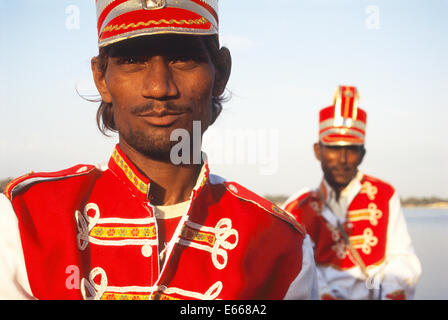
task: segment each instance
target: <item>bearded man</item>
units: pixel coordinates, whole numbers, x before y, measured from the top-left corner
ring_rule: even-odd
[[[301,227],[289,214],[241,186],[210,173],[206,158],[197,148],[198,139],[221,113],[223,94],[232,69],[229,49],[218,46],[218,0],[96,0],[100,54],[92,60],[93,77],[102,100],[97,116],[98,125],[103,132],[116,131],[120,139],[106,167],[80,165],[54,173],[31,173],[13,181],[0,199],[0,298],[80,299],[306,299],[312,296],[315,280],[315,267],[310,241]],[[187,147],[173,152],[177,145],[176,136],[188,136]],[[196,124],[200,124],[199,134],[195,133]]]

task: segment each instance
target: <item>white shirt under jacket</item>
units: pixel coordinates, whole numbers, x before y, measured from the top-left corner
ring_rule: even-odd
[[[386,295],[395,291],[404,290],[406,294],[406,299],[413,299],[417,283],[422,271],[420,262],[415,253],[408,230],[397,192],[396,191],[389,201],[389,219],[385,259],[383,263],[368,270],[369,277],[367,280],[360,267],[355,267],[348,270],[341,270],[328,266],[317,266],[318,286],[320,296],[327,293],[339,299],[369,299],[369,289],[373,289],[374,293],[373,299],[386,299]],[[364,174],[359,171],[357,175],[341,193],[339,201],[336,200],[336,194],[327,181],[323,180],[327,191],[326,206],[322,213],[325,219],[332,225],[337,227],[338,221],[343,225],[349,206],[355,197],[361,190],[361,180]],[[283,207],[303,194],[312,190],[305,188],[289,198]]]

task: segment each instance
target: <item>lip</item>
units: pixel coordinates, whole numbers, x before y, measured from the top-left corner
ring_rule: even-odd
[[[336,169],[332,171],[334,175],[346,175],[350,173],[352,171],[349,169]]]
[[[175,123],[184,113],[182,112],[174,112],[162,111],[164,112],[157,113],[153,112],[145,114],[141,114],[137,116],[141,118],[142,118],[149,124],[153,126],[160,127],[168,127]]]

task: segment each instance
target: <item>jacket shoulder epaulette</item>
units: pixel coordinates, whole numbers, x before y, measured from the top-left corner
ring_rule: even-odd
[[[315,190],[312,190],[308,188],[304,188],[289,198],[285,203],[283,207],[285,211],[286,211],[290,212],[294,210],[299,209],[308,203],[309,201],[314,200],[319,200],[320,198],[319,192]]]
[[[301,207],[305,205],[311,201],[321,201],[321,197],[318,191],[314,190],[310,191],[300,197],[299,200],[298,206]]]
[[[227,190],[236,197],[240,199],[251,203],[255,205],[274,216],[288,223],[294,227],[302,236],[306,236],[306,232],[303,226],[289,213],[285,211],[275,204],[238,184],[234,182],[224,182]]]
[[[365,174],[363,174],[363,179],[362,177],[361,183],[363,184],[366,182],[375,183],[373,184],[379,185],[383,187],[388,188],[394,191],[395,191],[395,188],[389,183],[381,179]]]
[[[64,170],[53,172],[31,172],[17,178],[11,181],[5,188],[3,192],[8,199],[12,201],[15,195],[21,190],[26,187],[36,183],[48,181],[54,181],[88,174],[97,167],[91,165],[87,165],[81,164]]]

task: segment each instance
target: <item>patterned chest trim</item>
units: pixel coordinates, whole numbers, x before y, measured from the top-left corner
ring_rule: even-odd
[[[144,287],[140,286],[126,286],[124,287],[108,286],[108,279],[105,270],[99,267],[95,267],[90,273],[88,279],[84,278],[81,281],[81,293],[84,300],[178,300],[187,298],[191,298],[201,300],[216,300],[223,289],[223,285],[220,280],[215,283],[204,293],[195,292],[173,287],[167,287],[163,285],[159,286]]]
[[[132,239],[155,239],[156,235],[156,230],[155,226],[141,227],[104,227],[96,226],[90,231],[89,235],[98,239],[127,239],[125,238]]]
[[[212,248],[214,246],[216,242],[216,238],[215,234],[204,232],[198,231],[187,226],[187,225],[182,229],[181,233],[181,237],[186,240],[191,241],[193,241],[208,245]]]
[[[148,191],[148,185],[139,178],[137,174],[135,174],[133,170],[128,166],[126,162],[117,150],[114,150],[112,157],[115,163],[119,166],[126,176],[131,183],[142,193],[146,195]]]
[[[191,247],[211,253],[212,262],[215,267],[220,270],[224,269],[226,267],[228,260],[228,250],[232,250],[237,246],[239,238],[238,231],[232,228],[232,221],[228,218],[222,218],[217,224],[215,228],[207,227],[188,221],[185,224],[181,233],[178,243],[184,246]]]
[[[75,211],[75,217],[78,231],[77,238],[77,242],[79,250],[84,251],[90,242],[97,245],[112,246],[135,245],[147,245],[152,246],[157,245],[157,236],[154,218],[136,219],[104,218],[100,219],[100,208],[94,203],[90,203],[85,206],[82,214],[79,210]]]
[[[374,203],[370,203],[367,209],[354,210],[348,211],[348,217],[349,221],[355,222],[356,221],[367,220],[374,226],[378,225],[378,221],[383,215],[382,211],[378,209],[376,204]]]
[[[135,301],[146,300],[150,300],[150,295],[146,294],[135,294],[125,293],[109,292],[105,292],[101,298],[101,300],[130,300]]]

